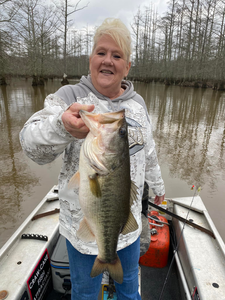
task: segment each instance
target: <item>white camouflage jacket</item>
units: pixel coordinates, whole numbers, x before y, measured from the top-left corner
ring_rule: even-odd
[[[84,104],[95,104],[94,113],[101,113],[123,109],[126,111],[126,120],[128,124],[130,152],[131,172],[131,178],[138,187],[138,197],[136,202],[132,205],[131,210],[139,226],[137,230],[124,236],[120,234],[118,244],[118,250],[122,249],[131,244],[138,238],[141,232],[141,213],[142,207],[141,203],[144,184],[145,180],[153,191],[155,195],[161,196],[165,194],[164,185],[161,175],[161,171],[159,166],[155,149],[155,143],[153,139],[150,120],[147,111],[143,98],[134,91],[132,83],[129,81],[122,82],[122,87],[126,90],[119,98],[111,100],[98,92],[92,84],[90,76],[87,77],[83,76],[79,84],[62,86],[56,93],[50,95],[45,99],[44,108],[40,111],[36,112],[25,124],[20,133],[20,139],[22,147],[28,157],[39,164],[46,164],[52,161],[63,153],[63,162],[58,182],[59,189],[60,211],[60,233],[67,238],[76,249],[82,253],[89,254],[98,254],[97,244],[93,242],[86,243],[76,237],[76,233],[83,216],[79,203],[78,195],[78,191],[72,189],[68,189],[67,185],[70,179],[78,169],[80,148],[83,140],[77,139],[70,135],[66,130],[63,124],[61,117],[64,112],[72,103],[77,102]]]

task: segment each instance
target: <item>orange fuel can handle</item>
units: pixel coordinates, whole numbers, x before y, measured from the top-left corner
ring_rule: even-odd
[[[142,265],[150,267],[162,268],[166,266],[168,261],[169,248],[170,244],[170,239],[169,226],[165,224],[161,227],[149,224],[150,228],[150,229],[155,228],[157,230],[157,234],[151,235],[151,242],[148,250],[144,255],[140,257],[139,263]],[[157,211],[151,211],[148,216],[155,216],[161,221],[168,223],[167,219],[159,214]],[[161,224],[154,220],[150,220],[150,223]]]

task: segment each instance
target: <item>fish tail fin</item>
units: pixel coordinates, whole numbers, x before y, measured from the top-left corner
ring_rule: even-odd
[[[98,256],[97,257],[92,268],[91,275],[91,277],[95,277],[99,275],[105,271],[108,271],[113,280],[114,280],[120,284],[122,284],[123,280],[123,271],[122,267],[121,262],[118,256],[116,258],[114,262],[113,263],[109,263],[101,261]]]

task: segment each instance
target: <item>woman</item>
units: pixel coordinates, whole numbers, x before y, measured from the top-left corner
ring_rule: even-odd
[[[61,88],[54,94],[49,95],[46,99],[44,109],[34,114],[26,123],[20,134],[21,144],[27,155],[37,163],[44,164],[52,161],[63,152],[63,165],[59,177],[60,219],[60,233],[66,237],[69,257],[72,286],[72,299],[97,299],[101,283],[102,275],[91,278],[90,273],[98,251],[96,243],[86,243],[80,240],[76,235],[82,216],[77,193],[67,187],[70,179],[78,169],[79,154],[82,141],[89,131],[79,115],[80,109],[100,113],[125,109],[127,122],[129,126],[130,142],[131,179],[135,182],[139,190],[137,203],[130,208],[139,226],[138,230],[125,236],[120,235],[117,250],[122,264],[124,275],[123,283],[119,284],[115,282],[118,299],[141,299],[138,290],[138,265],[140,250],[141,216],[141,198],[145,180],[156,195],[154,203],[159,204],[164,200],[164,185],[158,163],[147,110],[143,98],[134,91],[132,83],[123,79],[128,75],[131,65],[130,59],[131,51],[131,39],[129,31],[119,19],[106,19],[95,33],[93,50],[90,59],[90,76],[82,76],[80,83],[75,85],[68,85]]]

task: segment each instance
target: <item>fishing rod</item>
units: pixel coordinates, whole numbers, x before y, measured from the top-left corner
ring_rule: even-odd
[[[186,219],[183,218],[167,210],[166,210],[155,204],[150,201],[148,201],[149,205],[154,207],[167,214],[183,222],[183,226],[179,237],[177,243],[177,244],[175,247],[172,259],[170,263],[168,271],[163,285],[160,296],[159,295],[159,300],[161,300],[165,289],[173,263],[178,250],[179,245],[183,234],[184,228],[186,224],[190,225],[208,234],[212,237],[215,238],[214,234],[211,231],[204,228],[188,220],[187,219],[189,215],[194,199],[197,191],[198,193],[201,189],[200,187],[198,188],[196,188],[193,196],[192,199],[190,206],[189,206],[187,214]],[[193,185],[191,189],[193,190],[194,186]],[[148,198],[151,199],[151,197]]]
[[[167,210],[155,204],[150,201],[148,201],[149,205],[169,215],[195,228],[203,232],[204,232],[209,235],[215,239],[215,236],[213,232],[197,224],[192,222],[192,221],[187,220],[187,217],[186,219]],[[190,208],[189,209],[190,211]]]

